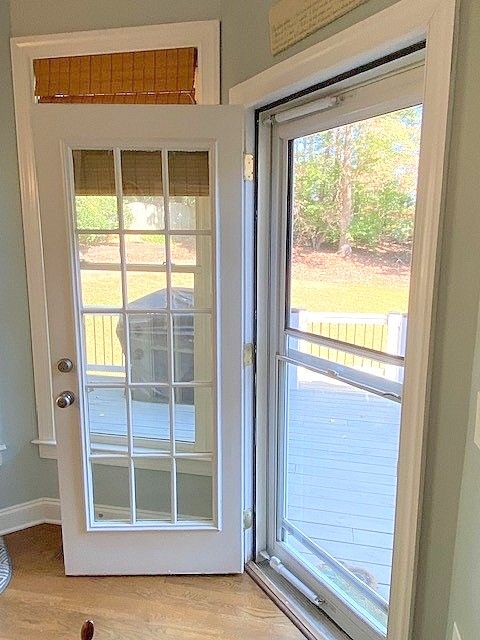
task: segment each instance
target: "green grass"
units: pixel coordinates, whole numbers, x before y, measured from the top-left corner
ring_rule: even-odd
[[[356,283],[336,285],[319,281],[305,281],[293,283],[292,292],[292,307],[310,311],[340,313],[365,313],[386,314],[390,312],[406,313],[408,306],[408,297],[409,289],[407,285],[386,286],[379,283]]]
[[[310,311],[340,313],[369,313],[386,314],[390,312],[406,313],[408,304],[408,286],[400,286],[390,287],[374,283],[334,285],[317,281],[294,282],[292,294],[292,307]],[[121,306],[121,277],[119,272],[104,272],[85,271],[82,277],[83,291],[83,301],[86,306],[107,306],[117,307]],[[128,278],[129,300],[135,300],[143,296],[166,287],[166,279],[164,273],[152,273],[130,272]],[[173,286],[191,288],[193,283],[191,275],[175,273]]]
[[[82,273],[82,293],[83,303],[86,307],[91,306],[111,307],[119,308],[122,304],[121,272],[109,271],[93,271],[87,270]],[[154,273],[134,272],[129,272],[127,278],[128,293],[129,301],[131,302],[156,291],[166,288],[166,277],[164,273],[158,272]],[[193,275],[186,273],[174,273],[172,277],[172,286],[177,287],[191,288],[193,284]]]
[[[165,246],[165,236],[163,235],[143,234],[145,235],[141,235],[141,240],[148,243],[152,244],[156,244],[160,245]]]
[[[313,280],[304,280],[294,283],[292,295],[292,307],[317,312],[374,314],[386,314],[390,312],[406,312],[408,303],[408,287],[399,285],[388,287],[377,282],[335,285]],[[93,364],[122,364],[122,348],[116,334],[118,316],[111,318],[87,316],[86,323],[87,361]],[[119,272],[103,272],[86,271],[82,274],[83,298],[85,306],[120,307],[122,299],[121,295],[121,277]],[[164,273],[148,273],[130,272],[128,276],[128,288],[130,302],[155,291],[166,288],[166,279]],[[386,336],[373,335],[374,328],[370,326],[354,342],[359,345],[363,344],[379,350],[385,349]],[[345,326],[332,324],[327,331],[323,330],[322,334],[352,341],[351,328],[347,330]],[[193,286],[192,274],[174,274],[173,286],[189,288]],[[332,355],[325,348],[313,347],[317,355],[328,357]],[[354,364],[350,357],[344,364]]]

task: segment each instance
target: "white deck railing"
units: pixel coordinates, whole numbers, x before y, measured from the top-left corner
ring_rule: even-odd
[[[394,355],[405,356],[405,351],[408,319],[406,314],[394,312],[387,314],[361,314],[321,312],[315,312],[304,310],[293,310],[291,316],[291,326],[304,332],[338,340],[377,351],[381,351]],[[353,355],[339,349],[314,344],[305,340],[298,340],[295,348],[303,352],[322,357],[331,361],[365,370],[369,370],[377,375],[399,382],[403,382],[403,372],[402,368],[376,361],[374,357]],[[303,371],[298,375],[309,378],[309,374]]]

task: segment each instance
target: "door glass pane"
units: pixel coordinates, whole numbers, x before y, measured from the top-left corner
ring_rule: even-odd
[[[171,306],[173,310],[183,310],[187,309],[210,310],[212,307],[213,292],[209,275],[199,270],[194,273],[183,272],[179,273],[175,272],[171,274]]]
[[[103,453],[108,449],[108,445],[120,446],[123,454],[126,450],[127,444],[127,417],[126,400],[124,389],[120,388],[88,388],[87,393],[89,433],[92,453]]]
[[[418,106],[400,110],[296,139],[291,142],[292,169],[291,178],[292,199],[290,220],[291,258],[289,265],[289,327],[393,354],[404,355],[408,304],[421,127],[422,107]]]
[[[135,309],[162,309],[166,307],[167,294],[166,296],[167,278],[165,272],[131,271],[127,271],[126,277],[127,283],[127,289],[128,307]]]
[[[168,333],[169,329],[168,316],[164,314],[136,314],[129,317],[129,332],[131,371],[131,380],[135,383],[169,383]]]
[[[120,255],[119,234],[90,234],[78,233],[78,248],[81,267],[92,266],[96,264],[109,264],[120,265]]]
[[[166,386],[136,386],[131,389],[131,401],[133,441],[135,451],[144,453],[153,452],[170,451],[170,388]]]
[[[80,381],[86,423],[84,427],[91,482],[89,500],[93,516],[92,527],[120,522],[130,527],[175,524],[179,521],[211,521],[214,505],[212,488],[214,467],[215,385],[213,319],[213,288],[214,274],[209,155],[207,151],[155,151],[117,150],[73,152],[75,184],[75,264],[80,285],[78,309],[81,318],[83,363],[78,364],[85,377]],[[177,456],[200,453],[202,459],[176,461]],[[167,165],[169,192],[164,194],[166,179],[163,172]]]
[[[210,382],[212,378],[212,349],[211,318],[210,314],[173,314],[173,321],[174,378],[175,382]]]
[[[164,201],[163,197],[157,197],[135,196],[131,195],[123,198],[123,210],[124,228],[128,230],[136,230],[143,231],[160,230],[164,229],[165,224],[164,207]]]
[[[175,389],[175,436],[177,444],[181,447],[181,444],[185,442],[198,442],[198,448],[204,452],[211,452],[214,426],[212,389],[209,387],[193,387],[184,386]]]
[[[73,159],[75,194],[75,221],[77,229],[102,230],[118,229],[119,225],[116,192],[113,150],[74,150]]]
[[[123,210],[123,223],[125,229],[138,230],[150,230],[163,229],[165,225],[162,170],[162,155],[160,151],[121,151]]]
[[[84,307],[111,308],[119,308],[123,306],[122,283],[121,271],[81,269],[80,274],[82,302]]]
[[[170,226],[171,230],[211,230],[212,222],[209,175],[209,159],[207,151],[192,152],[182,151],[170,151],[168,155],[169,185],[169,204]]]
[[[185,235],[171,235],[171,259],[173,264],[177,266],[180,265],[197,265],[197,243],[203,236]],[[209,242],[209,238],[207,237],[205,242]]]
[[[209,521],[213,519],[213,471],[212,462],[205,460],[190,460],[176,459],[177,477],[177,494],[178,498],[177,509],[178,513],[177,516],[179,521],[193,521],[197,520]]]
[[[103,383],[123,384],[125,380],[125,361],[123,347],[123,319],[121,315],[115,314],[83,314],[84,330],[84,342],[85,348],[84,357],[87,380],[88,384]]]
[[[180,273],[174,272],[171,277],[171,305],[172,309],[192,309],[195,305],[195,277],[193,273],[183,272]],[[194,322],[192,318],[190,322]]]
[[[390,588],[401,404],[319,374],[300,366],[288,364],[282,367],[284,374],[284,397],[281,408],[284,419],[283,435],[285,499],[281,527],[283,542],[310,567],[377,626],[385,627],[388,597]]]
[[[171,520],[171,479],[170,460],[167,458],[163,459],[153,458],[136,458],[135,463],[136,517],[138,522],[159,521],[163,522]]]
[[[171,257],[174,271],[172,275],[172,307],[179,309],[185,308],[210,309],[212,305],[213,292],[212,287],[213,280],[212,274],[211,238],[202,234],[196,236],[171,236]],[[191,270],[187,270],[190,266]]]
[[[118,522],[123,523],[130,523],[130,502],[129,479],[129,470],[127,460],[112,457],[111,459],[92,460],[91,463],[94,521],[98,523]]]
[[[163,265],[166,263],[165,240],[165,235],[153,234],[129,234],[125,236],[125,248],[127,264],[132,265],[138,264],[153,265]]]

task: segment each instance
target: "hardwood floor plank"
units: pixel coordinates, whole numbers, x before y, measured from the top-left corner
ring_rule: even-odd
[[[31,640],[40,636],[52,640],[79,639],[81,625],[87,617],[95,620],[96,640],[150,640],[161,638],[180,638],[184,640],[260,640],[300,640],[304,637],[247,575],[223,576],[194,576],[66,577],[63,572],[60,527],[53,525],[42,525],[6,536],[14,570],[12,582],[0,599],[1,640]]]

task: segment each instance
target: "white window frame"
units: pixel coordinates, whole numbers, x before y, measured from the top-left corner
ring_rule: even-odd
[[[40,457],[57,458],[53,403],[52,368],[56,360],[69,354],[56,354],[52,352],[48,330],[48,314],[39,203],[30,112],[35,102],[34,91],[33,60],[38,58],[86,55],[184,47],[196,47],[198,54],[198,66],[196,80],[196,95],[198,104],[220,104],[220,24],[218,20],[210,20],[113,29],[12,38],[11,44],[22,210],[29,300],[38,436],[32,443],[39,445]]]
[[[289,362],[300,367],[306,367],[318,372],[320,366],[336,372],[335,380],[342,380],[342,375],[346,374],[345,383],[398,396],[390,402],[401,401],[402,384],[353,370],[348,367],[297,351],[293,351],[284,345],[284,336],[289,335],[302,340],[302,334],[285,327],[287,283],[287,224],[288,140],[344,125],[422,103],[424,70],[423,51],[414,55],[418,62],[408,61],[396,71],[379,68],[375,77],[368,81],[363,78],[357,88],[351,79],[348,87],[337,90],[333,87],[324,91],[343,97],[343,101],[330,109],[278,124],[273,123],[273,118],[265,114],[260,125],[260,129],[271,128],[268,133],[261,131],[260,139],[266,134],[271,141],[272,149],[271,173],[275,182],[271,198],[271,210],[279,213],[271,217],[269,282],[270,290],[269,314],[270,319],[269,378],[270,382],[268,416],[269,451],[284,451],[284,417],[282,409],[283,386],[285,378],[285,364]],[[381,640],[384,636],[334,592],[321,584],[321,580],[315,580],[301,558],[279,540],[282,519],[281,506],[282,495],[281,487],[283,471],[278,453],[278,460],[269,460],[268,504],[269,524],[267,535],[267,552],[293,568],[296,575],[314,592],[327,602],[325,610],[339,626],[354,638]],[[345,352],[358,353],[376,360],[404,367],[404,358],[383,352],[368,354],[369,350],[349,343],[333,341],[332,347]],[[304,338],[309,343],[325,344],[325,337],[318,335]],[[275,516],[275,526],[271,526],[273,513]],[[359,582],[358,587],[363,588],[363,583]]]
[[[456,0],[400,0],[394,5],[282,62],[231,89],[229,102],[246,107],[246,145],[249,153],[255,150],[255,110],[282,98],[421,41],[426,40],[426,53],[423,122],[417,201],[416,245],[413,268],[417,275],[411,284],[410,303],[413,313],[410,317],[406,356],[408,372],[405,382],[402,418],[402,438],[399,462],[395,544],[388,635],[388,640],[407,640],[411,636],[421,507],[431,360],[430,351],[434,328],[434,293],[444,197],[444,190],[449,141],[449,122],[453,90],[455,52],[454,39],[458,4]],[[265,401],[267,397],[267,330],[269,319],[261,305],[257,305],[257,327],[258,345],[257,364],[256,447],[254,452],[253,437],[244,450],[256,456],[256,483],[246,495],[255,496],[256,521],[255,546],[259,553],[266,548],[266,495],[267,423]],[[258,278],[268,284],[268,207],[268,181],[262,178],[262,171],[269,175],[267,148],[259,145],[257,163],[260,172],[258,185],[257,264]],[[246,219],[255,219],[253,191],[246,194]],[[267,287],[258,286],[257,301],[267,294]]]

